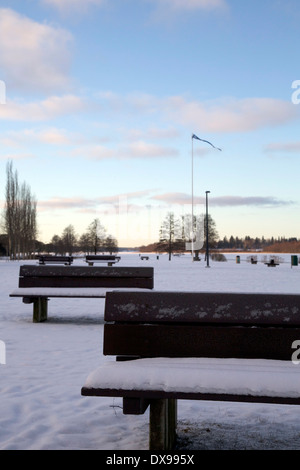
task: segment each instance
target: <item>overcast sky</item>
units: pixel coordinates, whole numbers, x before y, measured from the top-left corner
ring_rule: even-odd
[[[78,234],[84,233],[91,221],[98,217],[109,233],[118,238],[120,246],[133,246],[158,240],[159,225],[170,210],[179,216],[191,212],[192,176],[193,171],[194,212],[198,214],[204,211],[205,191],[209,191],[209,208],[220,236],[299,236],[300,174],[299,170],[300,140],[299,0],[0,0],[0,188],[0,203],[3,208],[7,161],[12,160],[20,180],[27,182],[38,201],[39,239],[47,243],[55,233],[60,235],[66,226],[72,224]],[[222,150],[190,137],[193,133]]]

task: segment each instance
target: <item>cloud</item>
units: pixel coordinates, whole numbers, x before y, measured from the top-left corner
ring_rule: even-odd
[[[195,129],[200,129],[204,132],[245,132],[280,125],[298,118],[298,113],[294,106],[289,102],[281,100],[269,98],[248,98],[242,99],[232,98],[224,100],[220,100],[213,103],[208,102],[188,101],[181,96],[176,96],[165,99],[164,108],[166,113],[173,121]]]
[[[270,208],[273,207],[286,206],[295,204],[294,201],[281,200],[276,198],[272,196],[268,197],[254,196],[250,197],[234,196],[224,196],[222,197],[210,198],[210,204],[214,206],[222,206],[220,207],[229,206],[233,207],[238,206],[247,206],[266,207]]]
[[[75,196],[67,198],[59,197],[56,196],[48,200],[38,202],[38,211],[66,210],[65,209],[71,210],[74,209],[78,212],[86,212],[98,210],[100,206],[109,206],[110,208],[114,207],[116,212],[125,213],[129,208],[138,207],[144,208],[144,206],[140,206],[132,205],[132,201],[134,201],[141,198],[150,196],[153,191],[151,190],[144,190],[140,191],[131,192],[89,199]]]
[[[205,10],[224,9],[227,5],[225,0],[151,0],[158,5],[158,7],[169,11],[177,11],[179,12],[186,11]]]
[[[300,141],[296,142],[280,143],[272,143],[264,147],[265,152],[270,153],[300,153]]]
[[[37,142],[54,145],[73,145],[76,140],[77,135],[73,135],[69,134],[63,129],[59,129],[52,127],[54,128],[36,129],[26,129],[15,131],[15,130],[7,132],[5,135],[3,132],[0,138],[1,145],[16,146],[27,144],[34,144]]]
[[[71,94],[60,96],[51,96],[45,100],[25,103],[24,102],[7,100],[7,104],[4,106],[0,106],[0,119],[22,121],[44,121],[53,119],[62,116],[78,113],[89,109],[89,104],[83,98]]]
[[[189,99],[181,95],[173,96],[167,96],[162,98],[152,95],[140,93],[133,93],[122,96],[110,92],[98,93],[97,97],[102,109],[105,109],[107,113],[122,114],[142,115],[163,120],[174,128],[179,125],[187,127],[194,130],[201,129],[201,132],[225,133],[232,132],[246,132],[264,128],[278,126],[299,119],[299,111],[291,102],[272,98],[263,97],[259,98],[255,97],[240,99],[234,97],[217,99],[213,101],[202,101]]]
[[[134,141],[142,139],[158,140],[165,139],[173,139],[178,138],[180,134],[177,128],[159,128],[153,127],[148,129],[143,130],[139,129],[133,129],[125,130],[125,138],[129,140],[134,140]]]
[[[171,193],[166,193],[152,196],[152,200],[163,202],[169,204],[177,204],[182,205],[187,204],[191,204],[191,195],[189,194],[177,192],[173,192]],[[195,203],[199,203],[199,199],[198,197],[196,202],[195,200]],[[202,198],[200,198],[202,204]]]
[[[178,150],[174,148],[157,145],[145,142],[146,141],[138,141],[130,143],[129,145],[120,145],[113,148],[109,148],[102,145],[97,145],[83,146],[72,151],[71,154],[75,156],[78,155],[83,155],[88,158],[96,160],[113,159],[123,160],[126,159],[134,159],[169,158],[178,156]]]
[[[54,90],[66,90],[70,85],[70,79],[69,74],[70,70],[71,58],[70,47],[73,41],[72,35],[67,31],[61,28],[39,23],[8,8],[0,8],[0,61],[3,73],[2,77],[5,81],[7,86],[7,94],[12,89],[16,89],[23,92],[26,91],[50,92]]]
[[[7,154],[1,155],[0,153],[0,160],[6,160],[4,161],[11,160],[20,160],[24,159],[26,160],[36,158],[36,156],[30,153],[22,153],[18,154]]]
[[[69,209],[92,208],[96,208],[97,204],[96,200],[77,197],[64,198],[58,197],[54,197],[46,201],[38,201],[38,211],[55,210]]]
[[[173,157],[178,155],[177,150],[173,148],[160,146],[152,144],[142,141],[137,141],[122,149],[121,147],[120,152],[121,158],[147,158]]]
[[[278,199],[274,197],[268,197],[254,196],[250,197],[234,196],[223,196],[221,197],[210,197],[210,206],[219,207],[231,207],[244,206],[269,207],[274,207],[292,205],[296,203],[292,201],[287,201]],[[184,193],[178,193],[166,193],[158,195],[153,196],[152,199],[158,201],[170,204],[176,204],[180,205],[191,204],[191,195]],[[205,204],[205,197],[200,197],[194,196],[194,204]]]
[[[61,13],[65,14],[67,13],[74,14],[74,11],[82,13],[86,11],[89,7],[98,6],[102,6],[105,2],[105,0],[41,0],[46,5],[52,7],[56,9]]]
[[[155,4],[160,11],[173,12],[204,10],[215,10],[220,9],[224,10],[227,6],[226,0],[143,0]],[[108,0],[41,0],[43,4],[54,8],[62,14],[74,14],[74,12],[84,13],[85,12],[92,7],[100,7],[110,3],[113,0],[106,1]],[[138,3],[141,0],[137,0]]]

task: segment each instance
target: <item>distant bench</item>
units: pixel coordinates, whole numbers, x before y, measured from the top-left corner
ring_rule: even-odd
[[[177,399],[269,403],[300,405],[300,365],[295,365],[292,361],[293,348],[300,346],[300,295],[272,294],[256,294],[169,292],[110,292],[106,295],[103,354],[117,356],[117,361],[108,361],[89,374],[81,391],[83,396],[100,396],[123,397],[123,414],[143,414],[150,404],[149,450],[169,450],[173,448],[176,437]]]
[[[39,264],[41,265],[53,263],[54,264],[59,264],[61,263],[67,265],[71,265],[73,262],[73,257],[71,256],[54,256],[43,255],[39,256]]]
[[[274,267],[279,265],[280,264],[273,259],[271,259],[267,262],[264,263],[269,267]]]
[[[9,297],[22,297],[25,304],[33,303],[33,322],[38,322],[47,320],[48,298],[52,297],[85,298],[105,298],[107,289],[126,288],[130,288],[153,289],[154,281],[154,272],[152,267],[111,267],[51,266],[24,265],[20,267],[19,280],[19,288],[13,291]]]
[[[109,255],[86,255],[86,257],[85,261],[87,262],[89,266],[93,266],[94,262],[107,263],[109,267],[116,263],[119,262],[120,258],[119,256]]]
[[[141,256],[141,260],[149,260],[149,256]]]
[[[256,255],[254,256],[248,256],[247,258],[247,262],[250,262],[252,264],[257,264],[257,257]]]

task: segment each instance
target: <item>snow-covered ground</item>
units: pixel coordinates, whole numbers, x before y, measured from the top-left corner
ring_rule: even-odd
[[[6,345],[5,364],[0,364],[0,449],[28,450],[59,449],[142,450],[148,447],[148,411],[142,416],[122,415],[122,399],[89,397],[82,397],[80,391],[88,374],[104,361],[110,360],[102,356],[102,344],[104,299],[51,299],[49,303],[49,321],[37,324],[32,323],[32,305],[23,304],[21,298],[9,298],[9,293],[17,287],[19,268],[22,263],[0,260],[0,345]],[[300,449],[300,407],[295,406],[187,401],[181,400],[178,406],[178,449],[183,451],[201,449]],[[190,256],[173,257],[171,263],[165,254],[157,259],[153,253],[148,261],[142,261],[137,254],[121,253],[120,266],[154,266],[156,290],[165,290],[299,293],[300,279],[300,266],[291,267],[291,255],[281,255],[285,261],[276,267],[268,267],[259,261],[263,256],[258,254],[258,265],[252,265],[246,261],[248,254],[240,254],[241,263],[237,265],[235,254],[226,255],[227,262],[210,262],[210,268],[206,268],[204,261],[192,263]],[[75,260],[74,265],[85,264],[80,260]]]

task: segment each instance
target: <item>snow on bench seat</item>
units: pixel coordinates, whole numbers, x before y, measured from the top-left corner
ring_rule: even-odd
[[[10,296],[13,297],[104,297],[108,289],[90,288],[18,288],[11,292]]]
[[[185,398],[185,394],[191,399],[198,394],[239,395],[247,397],[273,397],[300,398],[300,367],[289,361],[262,359],[194,358],[146,358],[127,361],[110,361],[104,364],[89,374],[83,387],[88,395],[88,389],[99,389],[99,396],[101,388],[106,391],[102,395],[107,395],[107,390],[111,390],[111,396],[123,396],[128,391],[137,392],[142,391],[149,392],[175,393],[177,397]]]
[[[109,292],[115,290],[115,288],[71,288],[73,287],[67,288],[54,288],[48,287],[44,288],[36,287],[34,288],[18,288],[14,290],[10,293],[10,297],[23,297],[27,298],[34,297],[57,297],[98,298],[105,298],[108,291]],[[120,288],[120,290],[129,291],[136,291],[136,288]],[[145,288],[145,292],[148,290]],[[141,291],[144,291],[142,288]]]

